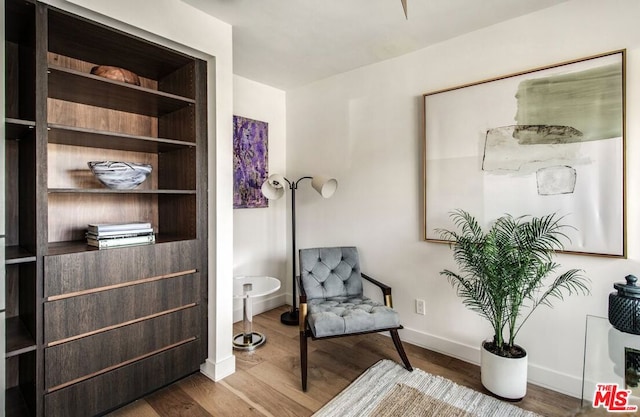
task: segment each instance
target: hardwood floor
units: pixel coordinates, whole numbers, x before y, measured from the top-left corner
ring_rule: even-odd
[[[345,388],[364,371],[379,360],[386,358],[400,362],[390,337],[376,334],[309,342],[309,384],[307,393],[301,392],[300,381],[298,327],[281,325],[278,317],[287,307],[281,307],[254,317],[254,330],[267,334],[267,343],[253,352],[236,352],[236,372],[223,380],[215,383],[199,373],[195,374],[111,413],[110,417],[177,417],[246,416],[290,417],[309,416]],[[463,385],[479,391],[485,392],[481,385],[479,367],[447,356],[405,343],[405,348],[413,366],[427,372],[443,376]],[[529,384],[527,396],[515,405],[549,417],[575,416],[580,400]],[[237,323],[233,329],[239,333],[241,323]]]

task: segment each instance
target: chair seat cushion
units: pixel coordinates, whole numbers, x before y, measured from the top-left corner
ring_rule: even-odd
[[[384,305],[365,297],[338,297],[322,299],[313,299],[308,301],[308,322],[314,337],[324,337],[394,328],[400,328],[398,315],[396,311]]]

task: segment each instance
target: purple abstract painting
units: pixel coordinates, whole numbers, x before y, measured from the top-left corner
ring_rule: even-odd
[[[268,175],[268,123],[234,115],[234,134],[233,138],[234,156],[234,208],[259,208],[268,207],[268,200],[261,194],[261,187]]]

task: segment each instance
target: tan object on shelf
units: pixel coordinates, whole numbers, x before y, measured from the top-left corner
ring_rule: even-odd
[[[91,74],[99,76],[113,80],[135,85],[140,86],[140,81],[138,76],[134,73],[128,70],[122,68],[111,66],[106,66],[102,65],[100,66],[96,66],[91,69]]]

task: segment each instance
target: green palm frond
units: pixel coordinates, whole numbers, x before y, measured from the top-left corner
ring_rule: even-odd
[[[472,215],[462,210],[456,210],[449,215],[457,230],[438,229],[441,238],[450,242],[453,250],[453,256],[460,270],[459,274],[446,269],[440,273],[448,279],[465,306],[488,320],[494,329],[494,339],[500,347],[504,342],[512,348],[516,335],[534,310],[541,305],[552,307],[552,300],[563,300],[565,296],[576,294],[589,294],[589,281],[580,270],[572,269],[557,276],[549,285],[545,280],[561,266],[552,260],[556,252],[564,248],[564,242],[570,240],[564,230],[571,227],[562,223],[565,218],[552,214],[540,217],[525,216],[515,217],[507,214],[497,219],[486,233]],[[508,332],[506,340],[502,335],[506,327]]]

